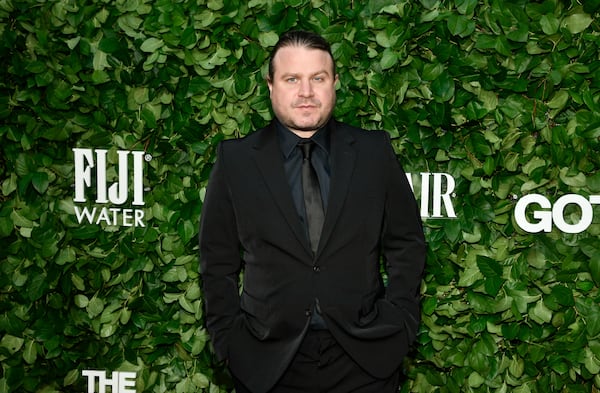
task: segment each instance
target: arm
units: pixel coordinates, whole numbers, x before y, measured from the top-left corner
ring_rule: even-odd
[[[206,322],[218,358],[224,361],[227,357],[227,336],[240,309],[239,286],[239,273],[242,265],[235,213],[228,186],[224,160],[223,143],[220,143],[217,156],[217,160],[211,174],[202,210],[199,239],[200,247],[200,266],[206,311]]]
[[[388,283],[386,291],[386,299],[396,307],[403,310],[407,313],[405,321],[409,337],[415,339],[420,318],[420,285],[426,257],[426,245],[419,210],[405,173],[398,161],[389,141],[389,134],[386,133],[386,148],[388,163],[388,181],[385,209],[385,220],[382,235],[382,252],[385,260],[388,277]]]

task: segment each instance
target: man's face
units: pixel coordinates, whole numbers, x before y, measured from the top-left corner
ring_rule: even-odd
[[[336,99],[335,86],[337,79],[337,75],[333,75],[333,63],[331,57],[326,51],[298,46],[287,46],[278,50],[273,59],[274,73],[272,80],[267,80],[273,109],[276,116],[282,124],[299,136],[307,138],[311,136],[328,121],[333,111]]]

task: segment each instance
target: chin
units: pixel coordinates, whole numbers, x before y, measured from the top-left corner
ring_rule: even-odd
[[[296,122],[298,123],[294,123],[295,128],[301,131],[305,131],[307,132],[316,130],[322,127],[321,123],[317,122],[306,123],[304,122]]]

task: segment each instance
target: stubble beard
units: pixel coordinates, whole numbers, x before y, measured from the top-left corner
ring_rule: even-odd
[[[304,133],[313,133],[317,131],[324,126],[325,126],[332,116],[333,110],[335,103],[335,96],[328,114],[326,113],[319,117],[315,122],[308,124],[301,125],[291,117],[287,120],[287,124],[283,124],[291,130],[292,130]],[[295,110],[299,107],[307,104],[313,106],[319,110],[322,106],[322,102],[315,100],[300,100],[292,104],[292,109]]]

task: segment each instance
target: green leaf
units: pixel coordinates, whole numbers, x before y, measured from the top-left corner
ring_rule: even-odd
[[[477,0],[455,0],[455,4],[457,9],[461,14],[465,15],[469,15],[473,13],[477,5]]]
[[[96,50],[93,57],[93,69],[96,71],[102,71],[107,68],[110,68],[110,64],[108,62],[108,58],[106,53],[100,50]]]
[[[100,337],[106,338],[112,336],[117,330],[117,326],[113,324],[104,324],[101,329],[100,332]]]
[[[197,232],[197,225],[188,220],[184,220],[186,221],[183,221],[183,225],[180,225],[178,231],[183,243],[188,243],[191,239],[195,237]]]
[[[489,111],[478,102],[474,101],[470,101],[467,105],[465,109],[466,118],[469,120],[477,120],[483,118],[488,112]]]
[[[149,89],[146,87],[136,87],[131,89],[128,95],[128,107],[134,110],[138,109],[138,106],[147,103],[149,100]]]
[[[70,262],[74,262],[76,260],[76,256],[75,251],[72,247],[67,247],[60,250],[57,257],[55,261],[55,263],[59,265],[63,265]]]
[[[397,64],[399,59],[398,56],[397,52],[388,48],[383,51],[381,60],[380,64],[383,71],[384,70],[391,68]]]
[[[563,90],[559,90],[554,96],[547,104],[549,108],[556,109],[560,109],[564,108],[568,101],[569,97],[569,93]]]
[[[536,303],[536,305],[529,312],[529,316],[535,321],[540,324],[544,324],[550,322],[552,318],[552,311],[545,306],[541,300]]]
[[[15,286],[20,287],[24,285],[25,285],[29,276],[21,271],[19,268],[12,273],[12,282]]]
[[[37,352],[37,345],[35,341],[30,339],[25,343],[25,346],[23,352],[23,358],[27,364],[35,364],[37,357],[38,353]]]
[[[477,388],[481,386],[485,381],[485,377],[484,379],[480,374],[475,371],[469,375],[467,382],[468,382],[468,386],[472,388]]]
[[[482,274],[487,278],[496,277],[502,277],[502,268],[500,264],[496,261],[491,258],[479,255],[477,257],[477,265]]]
[[[600,254],[595,254],[597,255],[592,256],[589,261],[589,267],[591,275],[595,282],[597,286],[600,286]]]
[[[49,284],[47,278],[47,274],[44,272],[37,272],[37,274],[33,274],[27,287],[27,293],[29,300],[34,301],[40,299],[49,288]]]
[[[49,177],[47,173],[43,172],[37,172],[32,175],[32,184],[36,191],[41,194],[45,193],[48,188],[49,184]]]
[[[581,33],[589,27],[593,20],[591,16],[585,13],[576,13],[566,17],[563,21],[563,25],[568,29],[570,33],[575,34]]]
[[[557,285],[552,287],[552,293],[556,298],[559,304],[566,306],[574,306],[575,304],[573,295],[573,291],[569,288],[563,285]]]
[[[391,37],[388,31],[383,30],[376,33],[375,39],[378,45],[382,47],[387,49],[392,47],[395,43],[397,41],[397,37]]]
[[[554,14],[548,14],[543,16],[540,20],[540,24],[544,33],[548,35],[552,35],[557,33],[560,25],[560,21],[558,20]]]
[[[13,336],[9,334],[5,334],[0,341],[0,348],[3,348],[7,350],[9,354],[13,354],[20,350],[24,343],[24,339],[22,338]]]
[[[214,10],[219,10],[223,8],[224,7],[224,3],[223,0],[209,0],[207,5],[209,9]]]
[[[575,187],[584,187],[586,184],[586,178],[584,174],[580,172],[573,174],[568,168],[564,168],[560,170],[560,178],[562,182],[568,185]]]
[[[32,73],[39,74],[47,70],[47,67],[45,63],[41,61],[36,60],[34,61],[28,62],[28,63],[25,68],[28,71]]]
[[[488,295],[496,297],[505,283],[505,280],[499,277],[491,277],[485,279],[484,284],[485,291]]]
[[[476,132],[469,136],[469,141],[472,146],[473,152],[479,156],[490,156],[493,152],[491,148],[489,143],[482,134]]]
[[[475,29],[475,22],[468,17],[461,15],[452,14],[447,20],[447,25],[449,30],[453,35],[457,35],[463,37],[469,36]]]
[[[262,47],[271,47],[275,45],[279,39],[279,37],[277,33],[273,31],[269,32],[260,33],[258,36],[259,41]]]
[[[448,101],[454,96],[455,90],[455,84],[453,79],[447,72],[443,72],[440,76],[431,83],[431,90],[433,94],[435,99],[442,102]]]
[[[85,284],[82,278],[78,275],[74,273],[72,273],[71,276],[71,281],[74,286],[79,290],[81,291],[85,290]]]
[[[110,81],[110,75],[105,71],[96,69],[92,74],[92,80],[94,84],[101,84]]]
[[[160,48],[164,46],[164,40],[153,37],[151,37],[147,39],[141,44],[140,49],[145,52],[151,53],[156,51]]]
[[[80,308],[85,308],[88,306],[89,302],[89,301],[88,297],[82,294],[77,294],[74,299],[75,305]]]
[[[80,376],[80,372],[77,368],[68,372],[63,380],[63,382],[64,386],[68,386],[72,385],[78,380]]]
[[[87,306],[86,305],[86,309],[90,318],[92,318],[92,319],[101,314],[104,309],[104,301],[98,297],[94,296],[89,302]]]
[[[591,299],[576,299],[576,305],[577,309],[582,315],[585,321],[585,325],[588,336],[592,337],[596,337],[600,332],[600,306]]]
[[[584,363],[587,370],[593,375],[598,375],[599,372],[600,374],[600,361],[599,357],[592,352],[589,348],[585,348],[585,359]]]
[[[98,46],[98,48],[102,51],[106,53],[113,53],[120,49],[121,45],[119,40],[115,37],[104,37],[100,42]]]
[[[429,298],[424,299],[422,305],[422,309],[424,314],[427,315],[432,315],[438,303],[437,304],[437,299],[432,297],[427,297]]]
[[[524,362],[522,358],[515,355],[514,354],[510,361],[509,370],[510,374],[517,378],[519,378],[523,375],[525,368]]]
[[[180,40],[180,44],[186,47],[192,47],[196,44],[197,40],[196,32],[194,28],[190,26],[189,25],[182,33]]]

